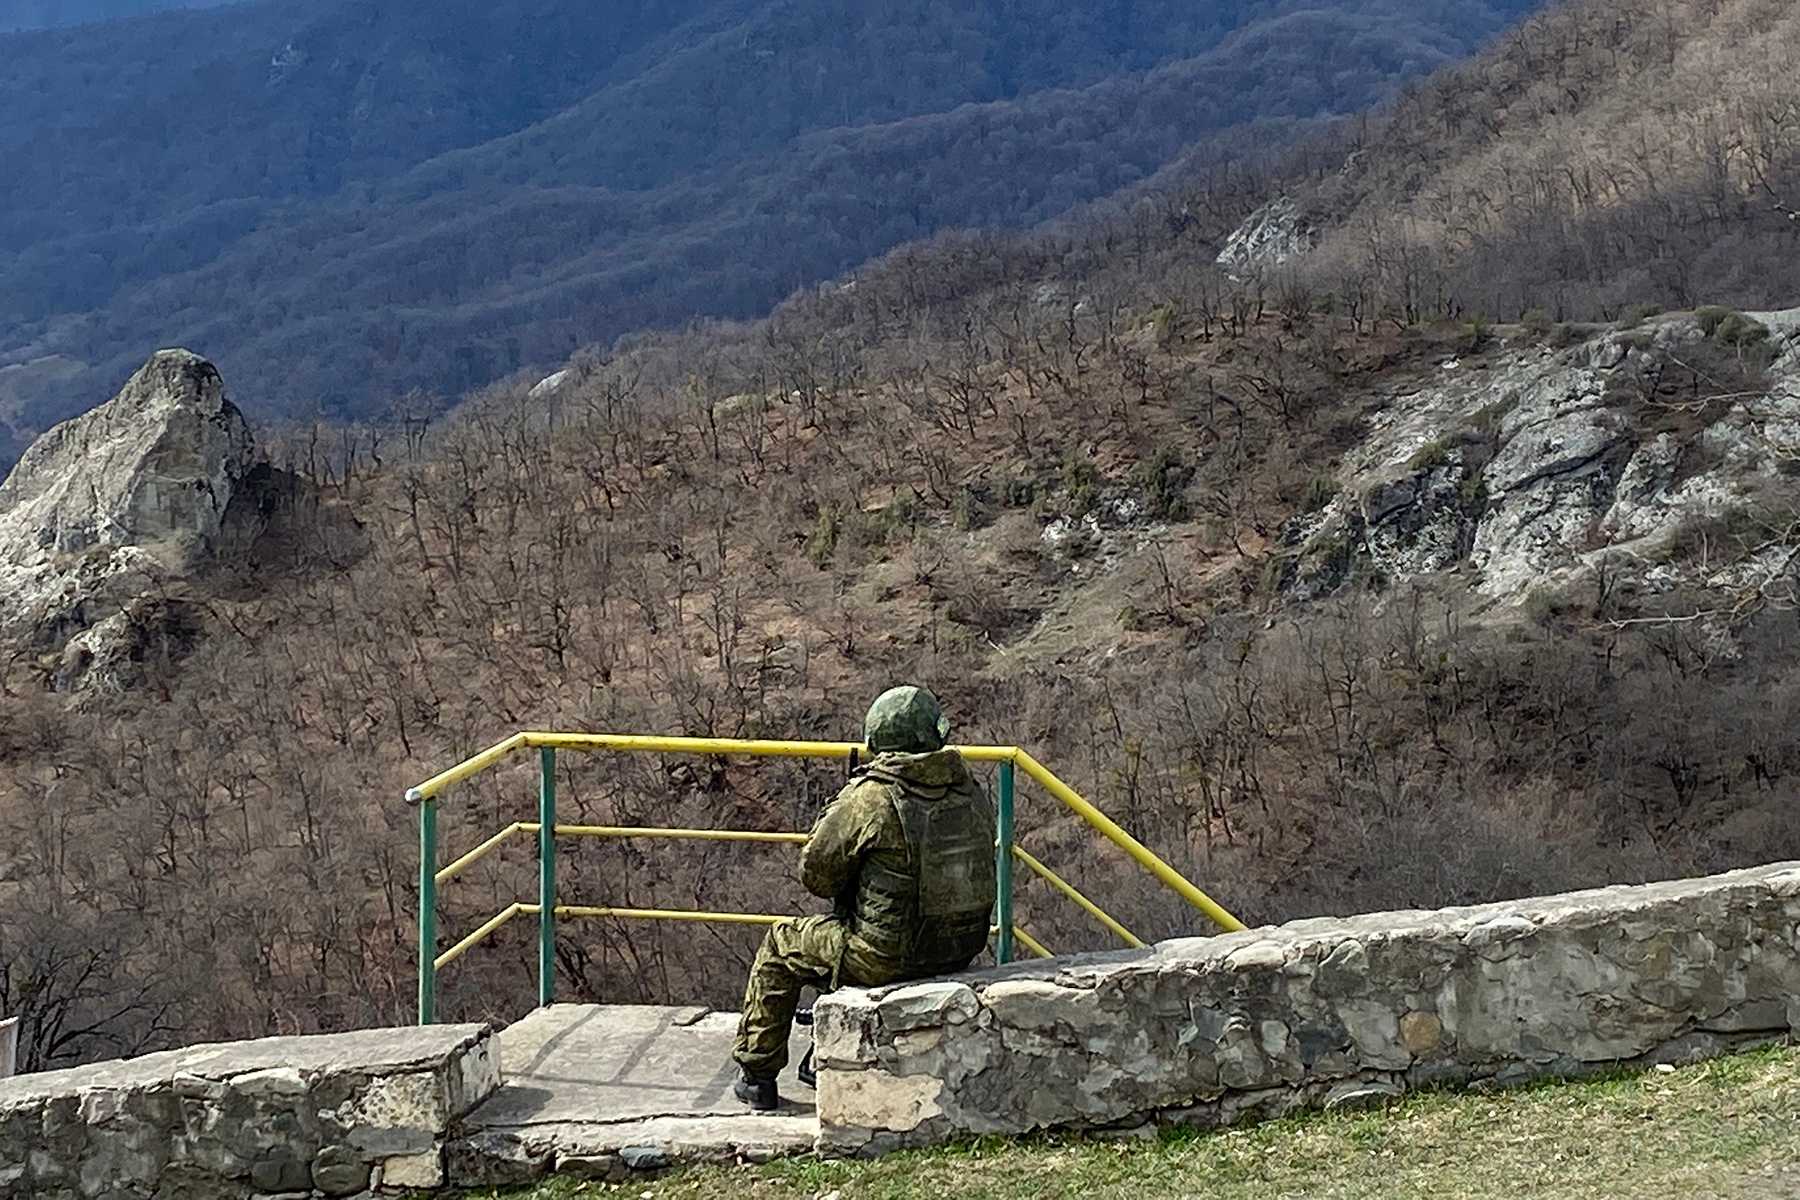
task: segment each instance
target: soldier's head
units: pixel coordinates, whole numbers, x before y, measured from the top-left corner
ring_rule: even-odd
[[[885,692],[869,707],[864,726],[864,739],[870,755],[893,752],[906,753],[927,753],[941,749],[946,743],[950,726],[936,698],[927,690],[912,686],[899,686]]]

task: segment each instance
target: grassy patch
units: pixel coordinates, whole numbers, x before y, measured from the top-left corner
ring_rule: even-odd
[[[1040,1200],[1067,1197],[1193,1196],[1217,1200],[1305,1196],[1402,1200],[1444,1197],[1751,1197],[1800,1191],[1800,1050],[1784,1049],[1750,1053],[1677,1071],[1546,1086],[1496,1095],[1442,1094],[1415,1096],[1385,1112],[1301,1117],[1218,1133],[1170,1133],[1150,1141],[1104,1142],[1073,1139],[985,1140],[947,1149],[895,1155],[868,1162],[794,1161],[757,1168],[699,1169],[618,1185],[565,1181],[494,1195],[510,1200],[566,1200],[615,1194],[663,1200],[817,1200],[835,1193],[843,1200],[940,1200],[944,1197]]]

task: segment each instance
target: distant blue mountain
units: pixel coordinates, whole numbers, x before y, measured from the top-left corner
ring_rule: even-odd
[[[241,0],[0,0],[0,33],[65,27],[137,16],[174,9],[210,8],[241,2]]]
[[[182,343],[213,357],[254,408],[363,414],[416,387],[449,396],[634,329],[707,315],[746,316],[897,245],[950,227],[1025,227],[1140,183],[1209,138],[1269,139],[1320,117],[1356,111],[1498,35],[1541,0],[552,0],[266,0],[241,7],[0,36],[0,449],[109,394],[151,349]],[[3,19],[139,11],[180,0],[0,0]]]

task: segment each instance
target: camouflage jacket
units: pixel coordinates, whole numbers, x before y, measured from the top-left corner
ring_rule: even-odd
[[[801,859],[802,881],[810,892],[832,901],[850,927],[845,965],[852,977],[866,983],[962,969],[985,945],[993,891],[993,810],[985,792],[953,749],[924,754],[877,755],[832,801],[816,823]]]

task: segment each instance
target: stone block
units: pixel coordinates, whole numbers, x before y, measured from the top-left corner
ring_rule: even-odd
[[[819,1075],[818,1104],[821,1126],[859,1127],[866,1130],[909,1131],[943,1114],[941,1099],[944,1089],[943,1081],[924,1075],[899,1076],[880,1070],[849,1072],[822,1070]]]
[[[620,1148],[619,1159],[625,1167],[634,1172],[651,1172],[666,1169],[671,1163],[670,1155],[663,1147],[651,1145],[633,1145]]]
[[[1413,1011],[1402,1016],[1399,1022],[1399,1031],[1402,1043],[1410,1054],[1423,1057],[1434,1052],[1442,1045],[1444,1032],[1441,1020],[1433,1013]]]
[[[445,1176],[442,1150],[434,1149],[428,1152],[385,1158],[381,1164],[381,1186],[388,1188],[405,1188],[434,1189],[443,1186]]]
[[[555,1161],[556,1173],[578,1179],[608,1182],[621,1182],[628,1177],[629,1169],[616,1154],[600,1154],[596,1155],[559,1155]]]
[[[250,1180],[256,1188],[269,1193],[308,1191],[312,1185],[310,1158],[304,1160],[296,1157],[285,1148],[275,1147],[250,1167]]]
[[[328,1197],[350,1196],[362,1191],[369,1185],[373,1165],[348,1147],[332,1146],[320,1151],[311,1164],[311,1176],[313,1187]]]
[[[973,1019],[980,1009],[974,991],[965,984],[950,982],[929,982],[902,987],[882,997],[879,1007],[882,1027],[886,1032],[895,1033],[931,1026],[959,1023]]]
[[[486,1132],[460,1137],[447,1144],[445,1157],[447,1183],[459,1188],[498,1187],[531,1183],[547,1174],[553,1162],[553,1152],[547,1148],[528,1143],[515,1134],[500,1132]]]
[[[1105,1021],[1099,1013],[1097,995],[1091,990],[1076,991],[1049,981],[1024,979],[1004,981],[990,985],[982,994],[981,1002],[1000,1024],[1017,1029],[1048,1031],[1061,1027],[1084,1029]]]
[[[876,1043],[879,1031],[880,1014],[877,1002],[866,993],[847,990],[833,995],[833,1003],[816,1008],[813,1041],[815,1057],[820,1066],[845,1068],[871,1064],[876,1061]]]
[[[298,1070],[291,1067],[275,1067],[247,1072],[228,1081],[230,1091],[253,1100],[294,1099],[308,1094],[308,1083]]]

